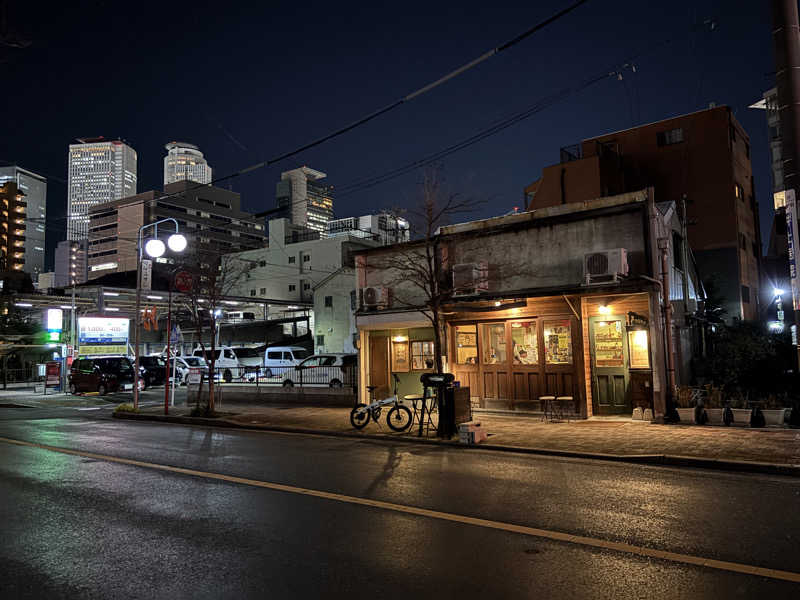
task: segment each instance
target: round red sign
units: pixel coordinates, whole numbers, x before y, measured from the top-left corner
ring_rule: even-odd
[[[184,293],[188,293],[192,288],[193,279],[191,273],[184,271],[179,271],[175,276],[175,288],[179,291]]]

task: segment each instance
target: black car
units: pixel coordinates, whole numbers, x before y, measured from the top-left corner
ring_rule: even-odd
[[[165,383],[166,375],[166,364],[164,359],[159,356],[140,356],[139,361],[140,367],[146,386],[161,385]]]
[[[79,358],[73,361],[70,371],[69,380],[69,387],[70,393],[75,394],[82,392],[97,392],[101,395],[111,392],[132,390],[134,369],[132,362],[125,356],[109,356],[108,357],[86,358]]]

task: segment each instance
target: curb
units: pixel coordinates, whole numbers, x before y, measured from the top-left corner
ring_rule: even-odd
[[[623,455],[542,448],[511,446],[492,444],[478,444],[466,445],[459,442],[425,438],[393,436],[386,434],[377,434],[269,425],[256,425],[221,419],[119,412],[114,412],[111,417],[118,419],[184,424],[247,430],[310,435],[366,440],[390,441],[411,444],[423,444],[470,450],[486,450],[520,454],[549,456],[661,466],[683,467],[733,472],[741,472],[800,477],[800,465],[734,460],[727,460],[676,455],[656,454]]]

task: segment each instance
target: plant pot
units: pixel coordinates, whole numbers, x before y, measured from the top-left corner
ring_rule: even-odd
[[[686,424],[690,424],[694,423],[694,408],[675,408],[679,416],[680,422]]]
[[[750,422],[751,413],[751,409],[745,409],[733,408],[732,410],[734,418],[733,424],[738,425],[749,426]]]
[[[762,409],[762,413],[765,419],[765,426],[783,426],[786,411],[785,407],[781,409]]]
[[[719,425],[723,423],[723,408],[707,408],[706,413],[708,417],[708,421],[710,424]]]

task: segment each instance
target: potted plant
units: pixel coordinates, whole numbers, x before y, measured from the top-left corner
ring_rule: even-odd
[[[675,398],[676,402],[676,410],[678,414],[680,422],[688,424],[694,422],[694,407],[690,406],[691,402],[691,390],[686,387],[679,387]]]
[[[733,414],[733,424],[736,425],[749,426],[752,412],[751,408],[748,408],[748,400],[747,396],[739,391],[731,397],[731,411]]]
[[[714,388],[710,386],[706,386],[707,390],[705,405],[705,409],[709,424],[718,425],[723,424],[723,416],[724,410],[722,396],[722,391],[718,388]]]
[[[782,405],[783,403],[779,401],[775,394],[770,394],[768,396],[763,404],[761,411],[764,417],[765,425],[768,426],[783,426],[785,418],[786,410]]]

